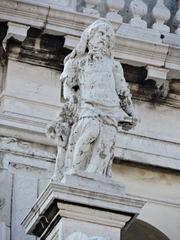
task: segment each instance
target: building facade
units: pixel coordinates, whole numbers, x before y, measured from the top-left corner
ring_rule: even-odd
[[[107,1],[45,0],[0,0],[0,7],[0,147],[0,239],[4,240],[35,239],[35,237],[26,235],[21,223],[27,212],[44,189],[52,176],[56,155],[56,147],[45,135],[47,124],[54,120],[63,103],[61,84],[58,78],[63,69],[63,60],[77,44],[83,30],[91,23],[101,17],[109,19],[112,23],[116,33],[116,43],[113,56],[122,64],[126,80],[131,90],[136,109],[140,121],[134,130],[126,132],[119,127],[113,166],[113,180],[125,182],[127,194],[147,202],[139,215],[129,228],[124,230],[122,234],[122,239],[127,240],[135,239],[160,240],[179,240],[180,232],[180,149],[179,145],[180,141],[179,121],[180,117],[180,41],[180,2],[173,0],[150,0]]]

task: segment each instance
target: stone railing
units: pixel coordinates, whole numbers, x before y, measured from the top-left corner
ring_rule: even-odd
[[[144,28],[151,28],[158,31],[163,33],[167,33],[171,32],[180,35],[180,0],[118,0],[52,0],[21,0],[22,2],[26,2],[41,3],[46,4],[50,6],[54,6],[85,13],[85,14],[98,17],[104,17],[112,21],[120,23],[124,22],[129,24],[135,27]]]
[[[143,28],[151,28],[157,30],[161,32],[174,32],[180,35],[180,1],[170,0],[171,1],[157,0],[149,0],[151,1],[143,0],[133,0],[129,1],[119,0],[103,0],[99,1],[89,0],[79,1],[80,3],[85,2],[84,7],[82,7],[82,4],[77,5],[77,10],[80,10],[86,13],[93,13],[107,18],[113,21],[129,23],[133,26]]]

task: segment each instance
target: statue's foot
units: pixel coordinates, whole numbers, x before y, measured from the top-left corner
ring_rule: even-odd
[[[62,178],[63,178],[63,174],[58,174],[57,173],[53,174],[53,176],[51,178],[51,182],[61,182]]]

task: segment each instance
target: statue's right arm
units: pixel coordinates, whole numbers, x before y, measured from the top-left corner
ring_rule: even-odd
[[[74,61],[74,59],[70,59],[65,63],[64,68],[64,69],[60,77],[60,79],[63,84],[63,95],[64,99],[73,103],[74,103],[76,97],[75,96],[75,92],[73,87],[77,85],[78,85],[77,80],[77,76],[76,72],[77,70]]]

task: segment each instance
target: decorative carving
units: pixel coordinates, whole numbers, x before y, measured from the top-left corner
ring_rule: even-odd
[[[142,28],[147,28],[147,24],[146,21],[142,20],[142,17],[147,14],[147,5],[141,0],[133,0],[130,4],[130,10],[133,16],[134,17],[130,20],[130,24],[133,26],[136,26]]]
[[[11,22],[8,22],[8,29],[7,34],[3,41],[4,47],[6,46],[6,43],[8,39],[12,37],[21,42],[23,42],[25,39],[27,35],[27,32],[29,28],[30,27],[22,24],[19,24]]]
[[[68,240],[105,240],[107,239],[101,236],[95,236],[89,237],[85,234],[81,232],[75,232],[71,234],[65,239]]]
[[[120,1],[112,0],[107,0],[107,4],[110,10],[111,11],[106,14],[106,18],[112,21],[120,22],[121,24],[122,20],[122,16],[119,14],[118,13],[122,8],[123,10],[124,4],[124,0],[118,0]]]
[[[65,58],[64,65],[64,70],[60,78],[63,84],[63,96],[67,102],[56,121],[48,129],[48,135],[56,141],[58,146],[58,151],[56,167],[56,171],[60,179],[65,171],[71,170],[76,171],[83,171],[111,177],[111,172],[113,156],[118,123],[117,114],[120,107],[126,112],[129,117],[130,121],[121,121],[120,123],[124,130],[128,130],[136,125],[136,119],[130,93],[125,80],[121,64],[113,58],[112,51],[115,35],[111,24],[106,20],[97,20],[86,29],[83,33],[79,43],[75,49]],[[60,155],[62,149],[66,150],[65,158],[62,159]]]
[[[153,9],[152,14],[155,19],[155,23],[153,24],[152,28],[161,32],[168,32],[166,33],[170,32],[170,28],[166,25],[163,23],[166,21],[170,18],[170,11],[164,4],[164,0],[157,0],[157,2],[154,8]]]

